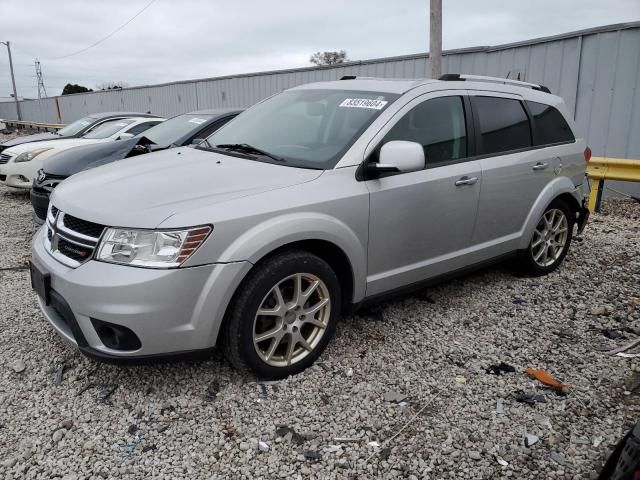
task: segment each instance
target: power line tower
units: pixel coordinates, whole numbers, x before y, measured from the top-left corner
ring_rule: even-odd
[[[38,99],[45,97],[47,97],[46,88],[45,88],[43,76],[40,62],[37,57],[35,60],[35,65],[37,81],[38,93]]]

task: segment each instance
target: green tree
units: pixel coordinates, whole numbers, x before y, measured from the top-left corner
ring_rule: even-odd
[[[62,94],[63,95],[78,93],[82,93],[89,92],[93,91],[93,90],[83,86],[77,84],[73,84],[67,83],[63,89]]]

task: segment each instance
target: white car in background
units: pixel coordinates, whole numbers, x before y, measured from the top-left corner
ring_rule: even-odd
[[[96,128],[80,138],[48,140],[23,144],[8,148],[0,154],[0,182],[10,187],[30,190],[33,179],[42,167],[45,160],[57,153],[74,147],[114,141],[135,136],[164,121],[166,119],[154,117],[130,117],[106,122]]]

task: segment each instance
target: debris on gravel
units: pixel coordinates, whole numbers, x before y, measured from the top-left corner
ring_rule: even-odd
[[[505,374],[512,373],[516,371],[514,367],[504,362],[500,362],[499,364],[490,365],[486,370],[486,373],[499,376]]]
[[[18,359],[12,363],[11,367],[15,373],[22,373],[26,368],[25,364],[22,360]]]
[[[484,270],[385,303],[340,322],[335,337],[318,364],[273,386],[241,375],[218,355],[206,360],[126,366],[97,363],[64,344],[41,315],[30,285],[28,266],[30,244],[37,227],[32,222],[28,194],[0,189],[0,476],[4,480],[44,478],[241,478],[364,478],[593,479],[621,436],[633,426],[640,410],[640,389],[630,389],[640,368],[640,359],[619,357],[616,352],[638,354],[640,326],[640,204],[624,201],[604,201],[602,214],[593,215],[581,242],[574,243],[562,267],[542,278],[518,277],[506,265]],[[571,384],[562,396],[521,371],[530,365]],[[504,363],[517,369],[509,374],[487,374],[487,367]],[[627,339],[606,337],[602,330],[622,332]],[[357,440],[337,443],[336,438]]]

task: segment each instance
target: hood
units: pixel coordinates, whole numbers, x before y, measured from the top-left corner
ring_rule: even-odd
[[[42,133],[17,137],[2,143],[2,147],[8,148],[26,143],[35,142],[45,140],[61,140],[69,137],[60,136],[49,132]]]
[[[78,146],[69,149],[53,155],[45,160],[43,168],[47,174],[63,177],[67,177],[83,171],[118,160],[125,158],[142,139],[140,138],[131,138],[129,139],[112,142]]]
[[[238,198],[308,182],[320,176],[324,171],[290,167],[244,159],[187,147],[181,147],[135,157],[106,165],[77,174],[61,183],[54,191],[52,201],[56,207],[76,217],[104,225],[143,228],[155,228],[164,220],[177,213],[231,201]],[[201,223],[213,222],[212,218],[202,218]]]
[[[3,151],[4,154],[8,154],[13,156],[21,153],[43,148],[53,148],[57,150],[67,149],[76,146],[85,145],[89,145],[97,143],[103,143],[109,141],[114,141],[111,139],[95,139],[73,138],[69,138],[61,137],[60,139],[32,142],[18,145],[7,149]]]

